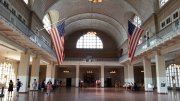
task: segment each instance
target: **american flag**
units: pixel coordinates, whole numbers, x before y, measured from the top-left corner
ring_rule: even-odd
[[[52,44],[53,44],[56,55],[56,56],[58,63],[58,64],[62,64],[64,57],[64,36],[65,32],[64,28],[65,26],[65,22],[62,22],[61,24],[49,30],[50,36],[51,36]]]
[[[128,22],[128,56],[130,60],[131,63],[133,60],[133,59],[136,49],[138,43],[141,35],[143,32],[143,30],[141,28],[137,27],[132,23],[129,21]]]

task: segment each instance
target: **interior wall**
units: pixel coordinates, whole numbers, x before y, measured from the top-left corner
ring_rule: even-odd
[[[117,45],[113,39],[104,33],[99,31],[95,31],[97,32],[97,36],[102,40],[103,44],[103,49],[78,49],[76,48],[76,44],[78,40],[82,35],[86,34],[88,30],[82,30],[84,31],[79,31],[75,32],[69,36],[68,37],[65,41],[65,53],[67,58],[86,58],[88,56],[92,56],[94,58],[117,58],[120,52],[118,51],[117,46]]]
[[[151,65],[152,71],[152,79],[154,80],[152,80],[155,87],[157,87],[157,83],[156,70],[156,66],[155,65]]]
[[[74,67],[75,68],[71,67],[70,67],[66,66],[68,67],[57,67],[56,70],[57,71],[56,74],[57,78],[56,79],[60,81],[62,81],[62,85],[65,86],[66,86],[66,78],[71,78],[72,82],[71,80],[71,86],[75,86],[76,72],[76,68]],[[62,71],[70,71],[70,73],[65,73]]]
[[[143,66],[134,66],[134,79],[136,84],[139,85],[143,85],[144,83],[144,72],[140,72],[143,71]]]
[[[80,75],[80,80],[83,80],[84,82],[84,76],[87,72],[88,71],[92,71],[93,75],[95,76],[95,80],[100,80],[101,77],[99,76],[101,76],[100,71],[100,67],[96,66],[87,66],[89,67],[85,66],[80,66],[80,70],[79,77]]]
[[[44,80],[46,80],[46,73],[47,65],[40,65],[39,76],[39,80],[40,82]]]
[[[107,78],[111,78],[112,80],[112,87],[115,87],[115,82],[117,82],[121,85],[119,86],[122,86],[124,82],[124,71],[123,67],[115,67],[111,66],[113,67],[109,66],[107,68],[106,66],[104,70],[105,74],[104,72],[105,77],[104,75],[105,84],[105,88],[107,85],[106,84],[106,80]],[[116,71],[116,73],[112,74],[111,75],[110,71]]]

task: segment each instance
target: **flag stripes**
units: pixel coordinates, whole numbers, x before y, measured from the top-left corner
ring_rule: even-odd
[[[51,29],[49,31],[51,38],[54,48],[56,56],[58,63],[58,64],[62,64],[64,56],[64,37],[64,31],[62,31],[60,31],[65,29],[60,27],[64,27],[64,22],[58,26]],[[62,32],[63,32],[62,34],[61,32]]]
[[[134,61],[133,60],[133,56],[134,57],[137,46],[142,33],[143,33],[143,30],[137,27],[129,21],[128,22],[128,57],[130,58],[130,62]]]

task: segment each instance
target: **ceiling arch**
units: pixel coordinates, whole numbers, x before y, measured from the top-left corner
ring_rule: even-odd
[[[126,33],[125,28],[124,26],[115,20],[110,17],[108,17],[108,16],[96,13],[85,13],[81,14],[75,15],[71,17],[66,19],[66,25],[72,24],[71,23],[76,21],[79,20],[83,21],[85,18],[85,20],[88,19],[95,19],[103,21],[111,25],[117,30],[117,33],[115,34],[121,34],[122,38],[123,37],[120,41],[119,39],[119,43],[123,42],[124,40],[122,39],[127,39],[127,35],[122,34],[125,33]],[[95,24],[90,22],[92,21],[90,20],[88,21],[91,21],[87,24],[90,24],[92,26]],[[105,30],[108,28],[104,27],[104,31]],[[71,27],[72,30],[74,27]],[[75,25],[78,26],[80,25]],[[103,24],[102,27],[104,26]],[[67,31],[66,33],[68,34]]]
[[[110,36],[117,42],[115,43],[119,43],[120,41],[119,39],[119,41],[115,38],[121,37],[121,35],[116,33],[118,33],[118,30],[116,29],[110,24],[106,22],[100,20],[94,19],[84,19],[82,20],[78,20],[73,22],[67,26],[66,26],[65,30],[66,30],[65,34],[66,32],[66,35],[67,36],[73,33],[74,32],[81,30],[89,29],[94,30],[98,30],[109,35]],[[92,26],[91,27],[91,22],[95,24]],[[74,27],[73,29],[70,27]],[[105,27],[106,29],[103,28]],[[66,37],[64,37],[66,38],[68,37]]]
[[[48,13],[50,17],[50,20],[52,24],[58,22],[58,21],[60,17],[60,15],[58,11],[56,10],[50,10]]]
[[[127,23],[128,19],[132,17],[134,13],[135,14],[139,16],[144,22],[154,11],[154,5],[158,5],[155,3],[153,3],[157,0],[105,0],[101,3],[93,4],[93,5],[87,0],[35,0],[35,2],[33,6],[35,11],[41,19],[48,11],[55,9],[60,13],[59,20],[66,18],[66,23],[68,28],[66,28],[67,32],[68,32],[67,36],[73,32],[71,31],[80,30],[85,28],[89,28],[90,20],[91,19],[98,24],[102,26],[96,26],[96,29],[99,30],[103,31],[107,33],[111,33],[114,38],[119,45],[120,46],[127,38]],[[109,25],[107,26],[111,28],[109,29],[101,27],[104,26],[108,27],[105,25]],[[69,25],[70,26],[72,27],[70,29]],[[43,3],[40,5],[38,4]],[[92,16],[90,15],[93,14]]]

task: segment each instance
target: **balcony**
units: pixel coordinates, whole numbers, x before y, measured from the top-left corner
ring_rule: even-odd
[[[118,62],[118,58],[66,58],[63,60],[68,61],[76,61],[89,62],[107,62],[105,61],[114,62]]]
[[[7,26],[11,26],[11,29],[13,33],[15,29],[16,30],[18,31],[16,32],[20,32],[18,34],[20,33],[19,37],[20,36],[24,36],[29,39],[30,42],[35,44],[38,47],[44,50],[49,53],[49,55],[53,56],[54,58],[55,56],[54,52],[49,45],[42,40],[42,38],[41,38],[34,33],[19,19],[18,18],[18,17],[13,14],[8,7],[5,7],[1,2],[0,4],[0,23],[2,23]],[[34,48],[33,45],[32,47]],[[39,50],[38,48],[37,50]]]
[[[172,39],[177,37],[180,36],[180,19],[176,20],[176,21],[172,23],[164,29],[162,30],[158,33],[152,37],[148,40],[145,41],[139,45],[138,44],[135,54],[134,58],[135,57],[143,53],[151,50],[157,47],[170,40],[172,40]],[[127,53],[121,56],[123,57],[120,57],[119,62],[122,63],[127,61],[128,59],[128,55]]]
[[[119,63],[119,59],[117,58],[65,58],[63,64],[61,65],[77,65],[92,66],[98,66],[102,65],[109,66],[121,66]]]

